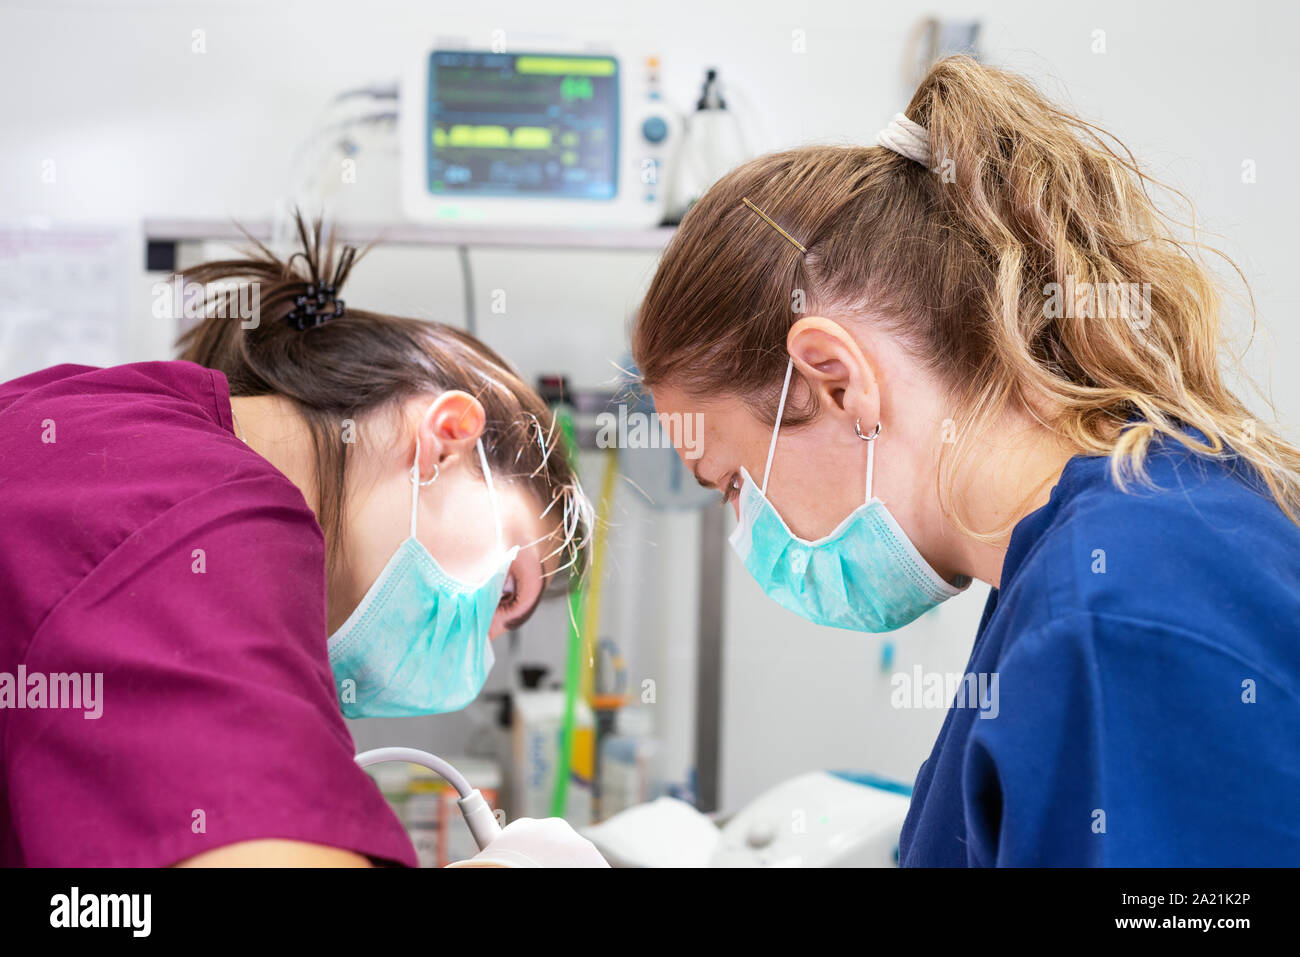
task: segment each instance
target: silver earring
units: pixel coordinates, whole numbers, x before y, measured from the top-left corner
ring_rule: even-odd
[[[413,467],[411,481],[422,487],[428,486],[437,480],[439,473],[439,467],[436,462],[434,465],[434,472],[431,478],[425,481],[419,481],[418,466]]]
[[[860,417],[855,424],[855,430],[858,437],[863,440],[869,442],[873,441],[880,433],[881,429],[879,421],[870,435],[864,435],[860,427]]]

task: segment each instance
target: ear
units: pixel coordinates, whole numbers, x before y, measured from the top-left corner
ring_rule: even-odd
[[[435,468],[452,456],[468,454],[482,434],[485,426],[485,413],[482,405],[478,399],[461,390],[450,390],[442,394],[426,409],[416,425],[416,436],[418,440],[420,477],[426,480],[434,474]]]
[[[791,328],[787,336],[787,349],[797,369],[816,395],[820,408],[829,414],[841,416],[851,424],[861,420],[864,433],[879,423],[880,399],[877,380],[873,366],[854,337],[840,324],[823,316],[801,317]]]

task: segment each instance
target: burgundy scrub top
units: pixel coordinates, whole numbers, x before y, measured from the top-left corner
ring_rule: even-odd
[[[297,487],[234,434],[226,377],[188,362],[153,362],[103,369],[65,364],[0,385],[0,866],[163,866],[214,848],[252,839],[289,839],[349,849],[378,861],[415,865],[413,846],[374,783],[353,761],[354,746],[337,703],[326,650],[325,549],[321,528]]]

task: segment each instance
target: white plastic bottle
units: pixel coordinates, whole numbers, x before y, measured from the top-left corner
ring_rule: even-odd
[[[647,802],[659,796],[663,790],[658,773],[657,762],[658,746],[654,736],[650,709],[625,707],[615,713],[615,729],[602,740],[600,751],[600,818],[605,819],[635,805]]]

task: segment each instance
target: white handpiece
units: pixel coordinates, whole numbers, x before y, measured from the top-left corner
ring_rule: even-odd
[[[450,763],[431,753],[407,747],[386,747],[359,753],[355,758],[358,765],[364,767],[388,761],[401,761],[415,764],[430,769],[441,776],[454,787],[460,797],[458,803],[470,831],[480,851],[484,849],[501,834],[501,829],[497,823],[491,808],[478,790],[471,787],[466,779]]]

